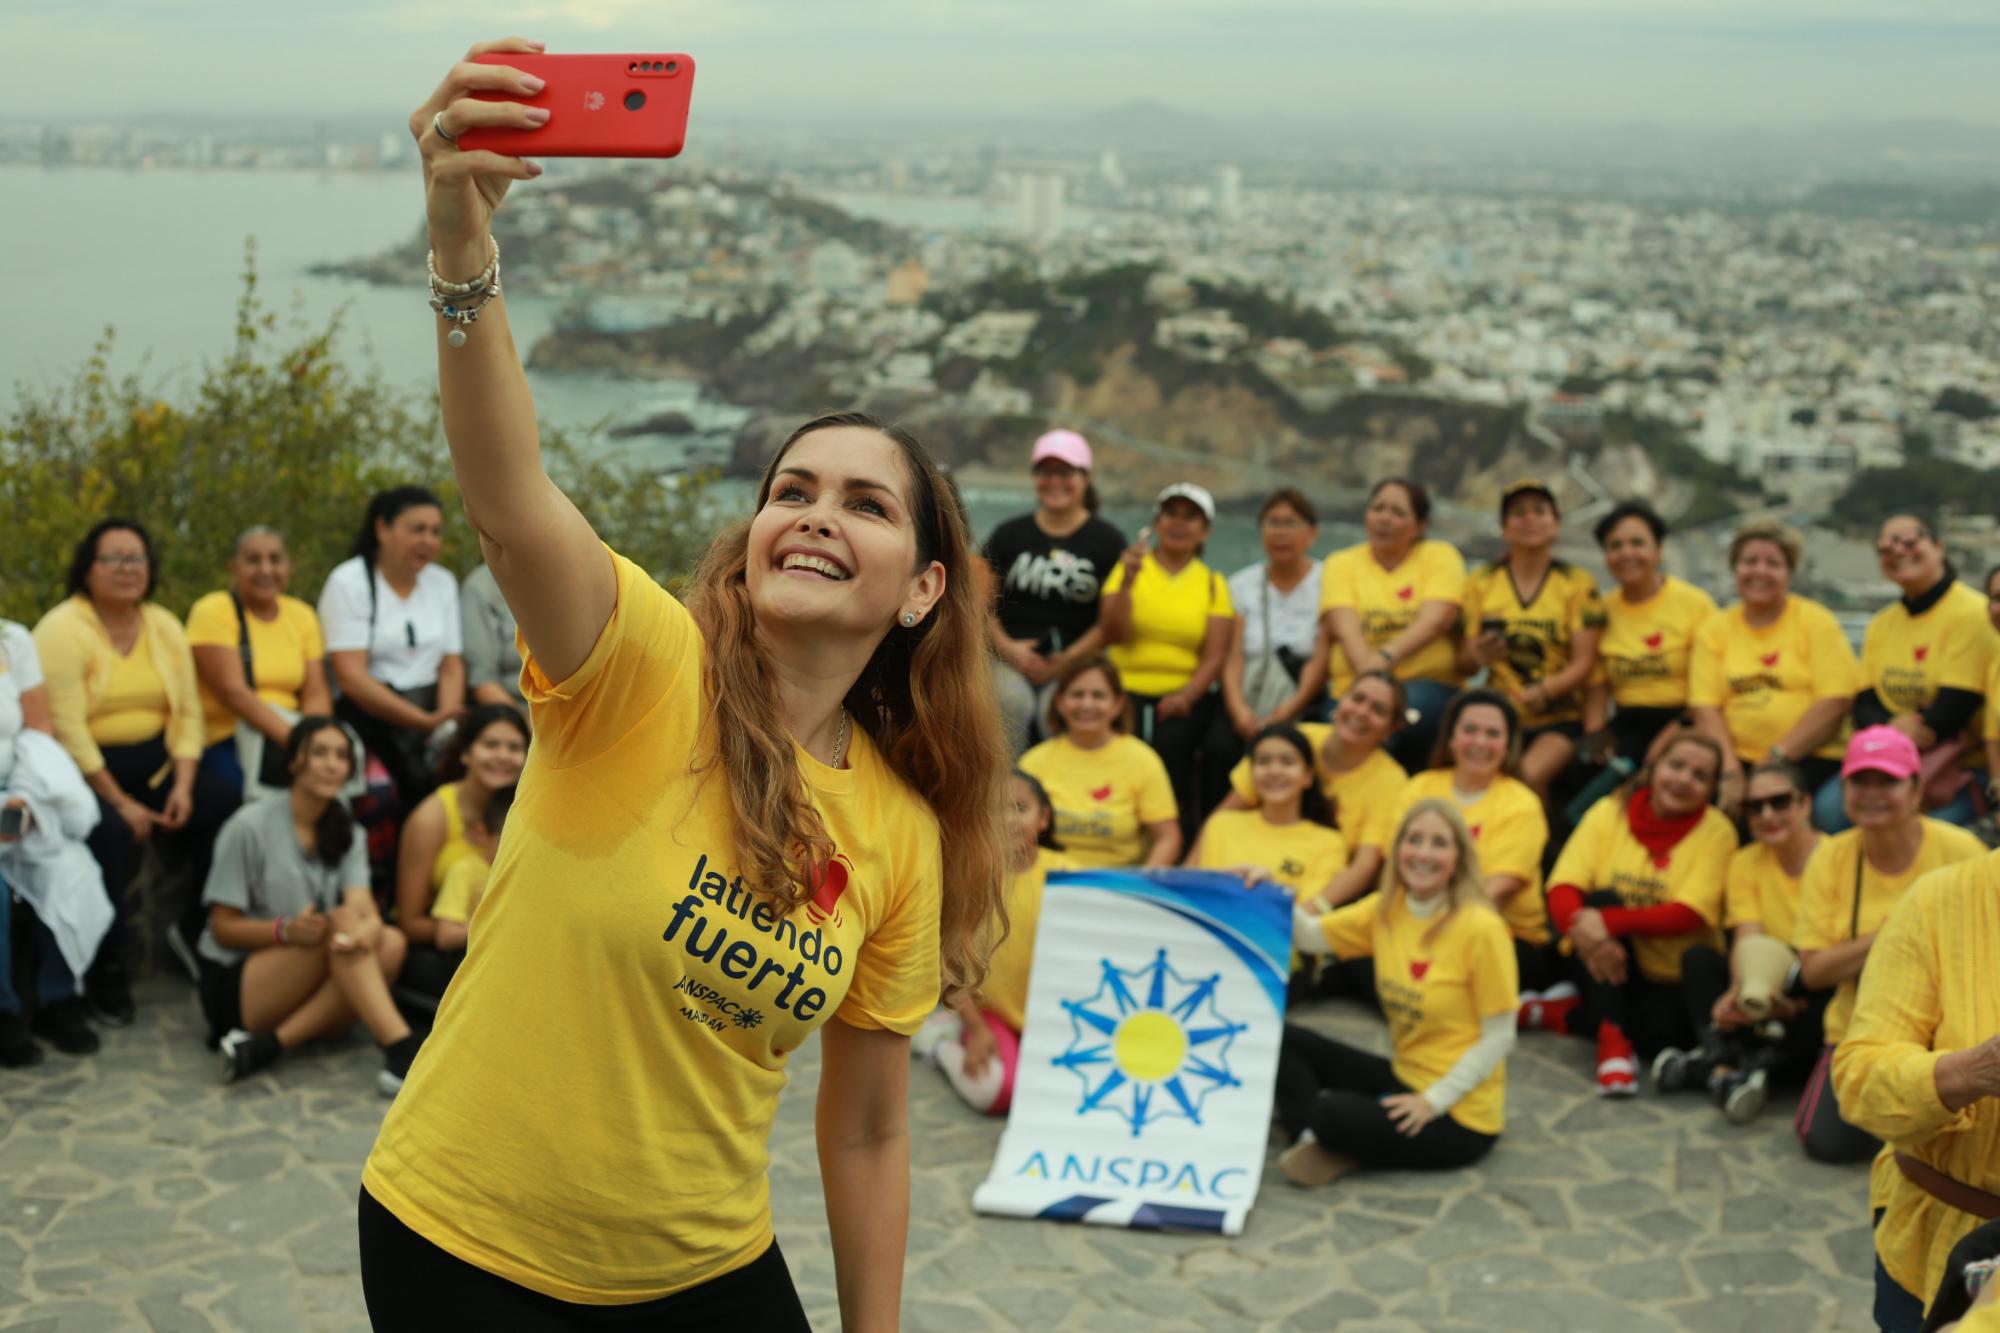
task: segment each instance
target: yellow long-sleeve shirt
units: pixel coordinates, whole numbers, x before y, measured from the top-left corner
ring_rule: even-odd
[[[1987,1098],[1955,1112],[1939,1100],[1935,1070],[1942,1055],[1976,1046],[1999,1032],[2000,1028],[2000,886],[2000,852],[1937,870],[1916,882],[1892,910],[1871,951],[1846,1039],[1836,1049],[1831,1073],[1842,1117],[1886,1141],[1871,1174],[1871,1205],[1884,1211],[1874,1239],[1883,1265],[1897,1284],[1927,1300],[1940,1283],[1951,1248],[1980,1220],[1943,1204],[1904,1177],[1892,1158],[1898,1148],[1963,1184],[2000,1193],[2000,1099]]]
[[[68,598],[44,615],[32,633],[41,660],[55,735],[86,776],[106,766],[90,723],[103,701],[121,659],[89,600],[80,594]],[[190,648],[180,621],[166,608],[147,602],[141,606],[142,634],[166,693],[167,713],[163,739],[171,758],[200,759],[207,730]]]

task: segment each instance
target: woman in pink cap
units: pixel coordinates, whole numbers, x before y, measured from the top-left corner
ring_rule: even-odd
[[[1099,502],[1091,477],[1094,457],[1086,440],[1074,431],[1059,429],[1044,433],[1034,444],[1030,462],[1037,502],[1036,510],[1001,522],[989,536],[983,552],[1000,586],[991,633],[997,659],[996,684],[1017,757],[1036,736],[1052,682],[1065,666],[1098,654],[1105,644],[1097,625],[1101,588],[1127,543],[1118,529],[1097,515]]]
[[[1832,1052],[1846,1034],[1859,982],[1878,930],[1909,885],[1928,872],[1985,854],[1985,847],[1973,833],[1922,815],[1921,761],[1914,741],[1893,726],[1877,725],[1857,731],[1847,746],[1841,773],[1845,813],[1853,828],[1824,840],[1807,865],[1801,885],[1793,942],[1800,955],[1799,984],[1809,991],[1834,990],[1824,1016],[1824,1051],[1809,1080],[1795,1123],[1808,1156],[1827,1162],[1859,1162],[1873,1157],[1880,1143],[1841,1117],[1829,1076]]]

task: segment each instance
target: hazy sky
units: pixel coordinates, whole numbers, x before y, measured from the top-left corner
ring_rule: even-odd
[[[514,31],[548,41],[552,50],[686,50],[699,62],[695,112],[788,119],[881,113],[988,116],[1014,108],[1085,108],[1150,96],[1191,109],[1304,115],[1382,113],[1481,123],[1504,117],[1600,122],[1637,117],[1698,128],[1940,116],[2000,124],[1992,73],[2000,54],[2000,0],[1162,0],[317,0],[0,0],[0,118],[129,116],[151,112],[334,113],[401,111],[416,105],[470,40]]]

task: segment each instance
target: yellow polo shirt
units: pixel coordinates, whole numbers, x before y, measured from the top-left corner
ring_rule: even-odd
[[[1510,931],[1519,939],[1535,945],[1547,944],[1552,934],[1548,919],[1541,867],[1549,834],[1542,800],[1525,784],[1504,774],[1497,776],[1480,797],[1468,805],[1456,802],[1451,769],[1431,769],[1413,776],[1406,785],[1392,828],[1391,839],[1410,808],[1423,799],[1435,798],[1456,804],[1466,821],[1479,855],[1482,879],[1508,874],[1522,879],[1526,884],[1499,908]],[[1385,845],[1385,854],[1393,857],[1393,848]]]
[[[913,1033],[934,1009],[940,992],[941,840],[936,817],[856,728],[847,769],[828,768],[795,746],[802,781],[839,855],[819,876],[814,900],[781,915],[740,870],[736,824],[723,780],[693,771],[714,736],[701,678],[705,645],[690,613],[628,560],[607,554],[617,567],[618,605],[588,659],[563,681],[550,681],[530,654],[522,674],[536,733],[467,955],[438,1011],[435,1028],[384,1122],[362,1178],[367,1190],[415,1232],[461,1260],[557,1300],[604,1305],[649,1301],[743,1267],[771,1245],[767,1144],[789,1056],[833,1015],[854,1026]]]
[[[1708,807],[1695,827],[1668,851],[1664,865],[1632,834],[1625,797],[1614,794],[1593,805],[1564,847],[1550,878],[1553,885],[1571,884],[1586,894],[1607,890],[1617,895],[1620,906],[1639,909],[1677,902],[1695,909],[1705,925],[1698,933],[1673,936],[1636,936],[1627,940],[1641,973],[1651,981],[1672,984],[1681,981],[1681,956],[1698,943],[1720,948],[1726,876],[1738,843],[1734,824],[1716,808]]]
[[[1465,569],[1462,554],[1454,547],[1439,540],[1419,541],[1395,570],[1383,569],[1366,542],[1329,556],[1323,570],[1321,610],[1345,607],[1358,613],[1366,643],[1379,650],[1409,627],[1425,602],[1462,603],[1465,592]],[[1457,681],[1455,638],[1447,630],[1408,658],[1394,663],[1394,675],[1402,680],[1429,679],[1449,683]],[[1332,648],[1328,693],[1336,698],[1345,693],[1356,673],[1337,641]]]
[[[1503,562],[1481,568],[1467,578],[1463,606],[1462,634],[1469,640],[1482,634],[1484,622],[1493,618],[1504,622],[1505,655],[1488,667],[1493,688],[1515,695],[1571,666],[1574,640],[1579,633],[1600,628],[1605,619],[1594,578],[1586,571],[1562,561],[1554,561],[1529,600],[1524,602],[1508,566]],[[1528,730],[1576,720],[1581,717],[1581,685],[1577,689],[1553,699],[1547,712],[1522,715],[1521,724]]]
[[[1718,609],[1708,593],[1675,577],[1666,576],[1658,593],[1643,602],[1627,602],[1621,587],[1602,599],[1605,627],[1599,641],[1599,676],[1608,684],[1614,703],[1630,708],[1678,708],[1688,703],[1690,653],[1699,629]]]
[[[1408,1087],[1420,1094],[1443,1077],[1479,1038],[1483,1019],[1516,1011],[1519,1003],[1517,962],[1508,929],[1497,913],[1483,906],[1465,907],[1442,918],[1419,918],[1410,912],[1400,891],[1385,913],[1374,895],[1345,905],[1320,917],[1320,926],[1335,956],[1345,959],[1373,956],[1378,995],[1390,1029],[1393,1073]],[[1477,1133],[1498,1135],[1504,1127],[1505,1062],[1448,1111],[1452,1120]]]
[[[1103,746],[1092,751],[1077,746],[1066,736],[1056,736],[1029,749],[1020,760],[1020,768],[1043,783],[1053,810],[1055,835],[1078,866],[1087,868],[1133,866],[1142,863],[1146,848],[1144,826],[1178,818],[1178,808],[1165,765],[1151,746],[1131,735],[1115,735]]]
[[[1761,629],[1750,625],[1740,604],[1711,618],[1698,634],[1690,668],[1689,705],[1721,709],[1739,760],[1760,762],[1817,700],[1851,697],[1860,687],[1859,665],[1838,623],[1825,606],[1794,594],[1777,620]],[[1845,752],[1844,726],[1816,752],[1818,757],[1837,759]]]
[[[1298,728],[1312,747],[1321,790],[1333,808],[1335,825],[1348,843],[1350,854],[1366,845],[1382,850],[1392,834],[1409,774],[1384,750],[1379,747],[1360,763],[1341,773],[1330,772],[1325,765],[1324,752],[1331,724],[1299,723]],[[1254,806],[1259,802],[1249,758],[1244,758],[1230,772],[1231,791]]]
[[[1802,877],[1792,945],[1801,952],[1826,948],[1876,933],[1910,885],[1928,872],[1983,856],[1987,849],[1971,832],[1925,816],[1921,848],[1910,866],[1900,873],[1889,877],[1866,865],[1861,851],[1862,830],[1855,828],[1822,840]],[[1855,1006],[1857,979],[1840,983],[1824,1017],[1824,1039],[1829,1045],[1839,1042],[1845,1034]]]
[[[1148,552],[1134,583],[1131,598],[1131,632],[1126,642],[1110,646],[1106,654],[1119,671],[1126,691],[1154,697],[1183,689],[1199,667],[1211,617],[1233,617],[1234,611],[1226,580],[1199,559],[1192,559],[1176,573],[1167,574]],[[1114,565],[1102,589],[1105,597],[1124,587],[1125,568],[1122,562]]]

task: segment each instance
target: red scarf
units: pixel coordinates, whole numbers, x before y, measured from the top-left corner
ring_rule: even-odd
[[[1651,790],[1649,786],[1639,788],[1630,798],[1627,808],[1628,824],[1634,836],[1649,852],[1656,868],[1665,869],[1669,863],[1672,849],[1700,823],[1706,814],[1706,808],[1698,808],[1688,815],[1676,818],[1663,817],[1656,812],[1650,800]]]

